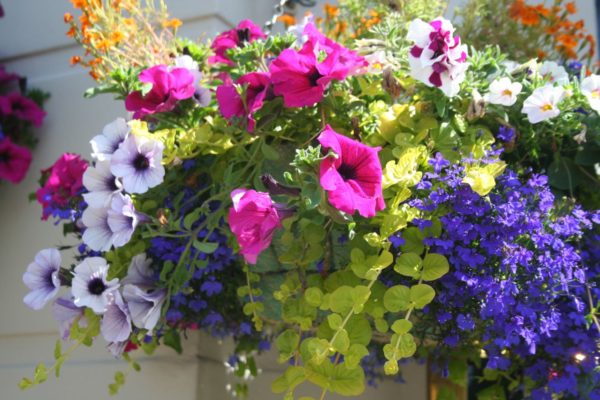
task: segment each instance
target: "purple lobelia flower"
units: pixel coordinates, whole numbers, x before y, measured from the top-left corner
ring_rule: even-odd
[[[108,251],[111,247],[113,243],[113,232],[110,227],[108,221],[108,210],[105,208],[99,208],[87,207],[82,216],[82,221],[86,228],[82,236],[83,242],[90,248],[95,251]]]
[[[140,288],[147,289],[151,289],[155,287],[156,281],[154,273],[150,267],[152,263],[152,259],[148,258],[144,252],[133,257],[128,269],[127,276],[122,281],[122,285],[129,284],[134,285]]]
[[[117,177],[122,178],[124,189],[130,193],[145,193],[148,189],[156,186],[163,182],[165,171],[161,163],[164,145],[160,142],[144,137],[130,135],[113,155],[111,159],[111,172]]]
[[[119,180],[115,178],[110,170],[110,161],[97,161],[94,167],[89,166],[83,175],[83,185],[89,192],[83,194],[84,199],[90,207],[100,208],[109,206],[112,198],[114,194],[119,192],[122,190],[122,186]]]
[[[144,216],[136,212],[134,205],[130,196],[118,193],[113,196],[111,204],[111,208],[107,211],[108,215],[107,221],[110,229],[113,233],[112,242],[115,247],[120,247],[129,242],[139,222]]]
[[[119,286],[119,282],[116,278],[108,282],[107,278],[109,266],[104,258],[98,257],[90,257],[83,260],[74,270],[74,277],[72,283],[72,294],[74,298],[74,304],[78,306],[86,306],[92,309],[95,313],[101,314],[105,312],[114,298],[114,292],[118,290]]]
[[[129,307],[134,326],[142,329],[153,330],[160,318],[162,306],[166,298],[166,289],[160,289],[148,292],[134,285],[128,284],[124,286],[123,295]]]
[[[128,135],[130,131],[130,129],[124,118],[118,118],[103,128],[102,134],[96,135],[90,142],[93,151],[92,156],[99,161],[110,160],[113,154]]]
[[[46,249],[37,253],[32,263],[28,267],[23,276],[23,281],[27,287],[31,290],[24,298],[24,303],[32,309],[37,310],[43,308],[48,301],[55,297],[60,288],[60,281],[58,274],[61,263],[61,257],[59,251],[55,249]]]
[[[124,302],[121,295],[118,291],[115,291],[110,294],[112,300],[108,305],[102,319],[101,326],[101,333],[105,340],[109,342],[123,342],[128,339],[132,331],[131,322],[131,318],[128,307]]]
[[[54,318],[59,324],[60,333],[63,340],[67,340],[69,338],[71,327],[75,319],[79,318],[79,325],[82,326],[86,323],[84,316],[84,308],[76,306],[71,297],[60,297],[53,302],[52,309]]]

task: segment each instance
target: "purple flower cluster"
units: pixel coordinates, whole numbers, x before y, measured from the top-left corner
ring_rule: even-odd
[[[487,198],[479,196],[463,183],[463,166],[448,166],[437,157],[430,162],[436,171],[427,174],[418,186],[420,197],[409,203],[441,221],[444,230],[439,237],[426,237],[424,242],[432,252],[446,255],[452,270],[437,282],[436,298],[425,312],[442,331],[441,342],[452,348],[480,340],[487,355],[487,369],[519,371],[536,383],[531,399],[551,399],[553,393],[577,397],[600,396],[600,379],[593,371],[596,366],[595,358],[600,355],[597,345],[599,332],[585,324],[585,314],[589,313],[587,287],[592,287],[591,292],[597,299],[600,292],[594,286],[600,263],[600,249],[598,242],[583,244],[584,237],[591,234],[594,224],[600,223],[600,214],[586,212],[577,206],[561,205],[555,201],[545,176],[532,175],[523,183],[514,172],[507,171],[497,179],[497,185]],[[414,224],[423,231],[432,222],[417,219]]]

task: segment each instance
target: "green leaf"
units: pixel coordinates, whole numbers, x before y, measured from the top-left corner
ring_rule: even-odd
[[[179,354],[183,353],[182,352],[181,339],[179,334],[176,330],[172,329],[166,332],[163,337],[163,342],[166,346],[170,347],[174,350]]]
[[[395,271],[401,275],[411,277],[415,279],[419,279],[421,274],[422,260],[420,256],[414,253],[402,253],[397,259],[394,268]]]
[[[203,253],[210,254],[214,253],[217,249],[219,245],[218,243],[205,242],[197,241],[199,240],[194,240],[193,245],[197,250]]]
[[[405,244],[401,246],[401,251],[404,253],[411,253],[421,254],[424,249],[423,241],[425,237],[424,233],[420,229],[416,227],[410,227],[402,231],[402,237],[405,241]]]
[[[385,319],[381,318],[376,318],[374,321],[376,330],[381,333],[387,333],[389,329],[389,325],[387,321]]]
[[[570,159],[562,157],[554,160],[548,167],[548,179],[551,186],[563,190],[573,190],[580,182],[580,176],[577,170],[576,164]]]
[[[21,390],[25,390],[30,388],[34,386],[34,384],[30,379],[26,378],[22,378],[19,383],[18,385]]]
[[[62,348],[61,341],[62,340],[58,339],[55,344],[54,353],[54,359],[57,360],[61,357],[62,353]]]
[[[306,374],[309,381],[318,386],[329,391],[345,396],[357,396],[363,393],[365,388],[365,379],[363,369],[359,367],[353,368],[349,368],[343,363],[334,366],[328,359],[319,366],[312,365],[306,366]]]
[[[353,288],[352,296],[353,302],[353,312],[356,314],[360,313],[363,309],[365,304],[369,298],[371,293],[369,287],[362,285],[360,285]]]
[[[186,230],[191,230],[192,225],[198,220],[202,211],[202,209],[201,208],[197,208],[191,212],[184,217],[183,224]]]
[[[339,329],[336,333],[331,344],[334,350],[340,353],[344,354],[348,349],[350,345],[350,341],[348,333],[345,329]]]
[[[595,146],[586,146],[581,150],[577,152],[574,160],[576,164],[586,166],[592,166],[600,162],[600,150]]]
[[[264,156],[267,160],[278,160],[280,156],[278,151],[273,147],[269,145],[265,142],[263,142],[261,147],[261,151]]]
[[[361,360],[368,355],[369,355],[369,351],[366,346],[360,344],[354,343],[356,344],[352,344],[344,356],[344,362],[350,369],[355,368],[359,365]]]
[[[360,315],[353,315],[348,321],[346,325],[346,329],[349,335],[350,343],[357,343],[366,346],[370,343],[372,335],[372,329],[370,323],[364,315],[358,314]]]
[[[317,307],[319,307],[322,301],[323,295],[322,291],[319,288],[315,287],[309,287],[304,293],[304,297],[307,303],[312,306]]]
[[[327,315],[327,319],[329,326],[332,330],[336,330],[340,328],[343,322],[343,321],[342,317],[338,314],[333,314]]]
[[[48,376],[47,369],[45,365],[46,364],[40,363],[36,366],[34,373],[34,377],[33,382],[36,384],[42,383],[46,381]]]
[[[490,386],[482,390],[477,393],[477,400],[505,400],[506,398],[505,392],[500,384],[495,384],[497,385]]]
[[[288,391],[293,391],[296,386],[297,386],[306,380],[305,368],[297,366],[289,366],[283,374],[283,375],[275,379],[271,384],[271,388],[274,393],[282,393]]]
[[[449,264],[447,258],[440,254],[430,253],[425,256],[423,260],[423,264],[422,277],[424,281],[432,281],[440,278],[446,274],[449,270]]]
[[[409,308],[411,300],[411,289],[405,286],[401,285],[397,285],[390,288],[385,292],[384,297],[384,306],[388,311],[393,312],[397,312],[405,310]]]
[[[410,288],[410,300],[414,305],[416,309],[421,309],[431,302],[435,296],[435,290],[430,286],[426,284],[418,284]]]
[[[331,293],[330,301],[331,311],[344,315],[349,313],[353,309],[354,303],[354,291],[352,287],[346,286],[341,286]]]
[[[279,356],[279,362],[281,363],[285,362],[291,358],[297,350],[300,340],[300,336],[295,330],[287,329],[278,336],[275,342],[275,344],[280,353]]]
[[[407,333],[412,329],[413,325],[411,321],[404,319],[400,319],[402,320],[396,320],[392,325],[391,329],[397,334],[402,335]]]

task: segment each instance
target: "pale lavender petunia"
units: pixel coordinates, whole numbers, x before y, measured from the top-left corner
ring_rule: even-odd
[[[114,176],[110,170],[110,161],[99,161],[93,166],[88,167],[83,176],[83,185],[89,192],[83,194],[84,199],[90,207],[99,208],[110,206],[110,202],[114,194],[119,192],[122,190],[122,186],[119,180]]]
[[[60,297],[53,302],[52,309],[54,318],[59,324],[60,335],[63,340],[67,340],[69,338],[72,325],[75,320],[79,318],[78,322],[79,326],[86,326],[87,322],[84,316],[84,308],[75,305],[72,298],[68,297]]]
[[[164,146],[162,143],[142,136],[129,135],[119,148],[113,155],[111,159],[111,172],[117,177],[122,178],[123,186],[126,191],[130,193],[145,193],[148,189],[159,185],[164,179],[165,170],[161,163]]]
[[[46,249],[37,253],[32,263],[28,266],[26,271],[23,276],[23,281],[27,287],[31,290],[24,298],[24,303],[34,310],[38,310],[44,307],[46,303],[56,296],[60,288],[59,272],[61,263],[61,257],[58,249]]]
[[[123,342],[127,340],[132,332],[131,321],[131,317],[127,306],[122,299],[121,294],[117,291],[115,291],[110,294],[112,298],[103,316],[101,323],[101,333],[105,340],[109,342]]]
[[[136,212],[133,202],[130,196],[118,193],[113,196],[111,203],[111,208],[107,211],[108,215],[107,222],[113,234],[112,238],[112,242],[115,247],[120,247],[128,243],[143,215]]]
[[[93,151],[92,156],[99,161],[110,160],[113,154],[128,135],[130,131],[130,129],[125,119],[121,118],[118,118],[103,128],[102,134],[95,136],[90,142]]]
[[[108,223],[108,210],[105,208],[101,208],[87,207],[82,216],[82,221],[85,227],[82,237],[83,242],[90,248],[95,251],[108,251],[111,247],[113,243],[113,232]]]
[[[140,288],[148,290],[154,288],[156,284],[156,278],[153,271],[150,267],[152,263],[152,259],[148,258],[144,252],[133,257],[129,266],[127,275],[121,282],[123,285],[128,284],[134,285]]]
[[[109,281],[107,279],[108,271],[109,267],[105,259],[100,257],[88,257],[75,267],[72,283],[72,293],[75,305],[89,307],[96,313],[100,314],[104,313],[114,297],[114,292],[118,290],[120,281],[116,278]]]
[[[124,286],[123,296],[128,305],[134,325],[139,328],[151,331],[157,324],[161,314],[161,309],[166,297],[166,289],[160,289],[148,292],[134,285],[129,284]]]

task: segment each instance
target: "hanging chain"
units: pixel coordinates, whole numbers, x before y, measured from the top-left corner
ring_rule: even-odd
[[[273,8],[274,12],[270,20],[267,21],[264,25],[264,29],[265,33],[269,34],[280,16],[281,16],[285,13],[287,9],[293,9],[297,3],[298,4],[304,7],[312,7],[316,5],[316,0],[279,0],[277,4]]]
[[[264,30],[266,34],[269,34],[280,16],[282,16],[286,10],[287,7],[289,7],[292,0],[279,0],[277,4],[273,8],[274,12],[272,16],[264,25]]]

